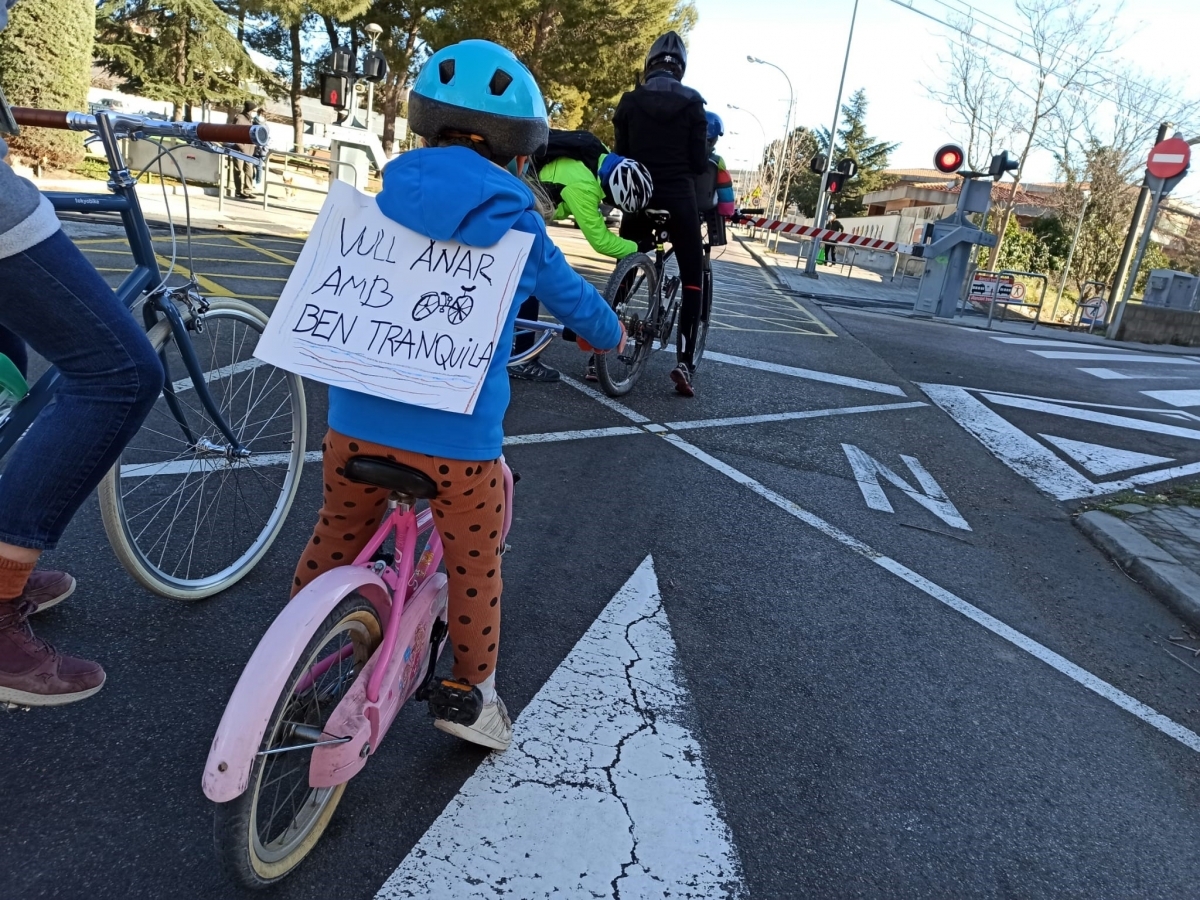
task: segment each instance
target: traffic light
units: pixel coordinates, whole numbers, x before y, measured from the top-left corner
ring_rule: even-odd
[[[346,76],[329,73],[321,73],[321,105],[341,109],[348,109],[350,98],[350,80]]]
[[[960,146],[953,144],[947,144],[938,149],[934,156],[935,167],[944,174],[955,174],[962,168],[966,156]]]
[[[831,194],[836,194],[842,191],[846,178],[849,177],[848,173],[840,171],[830,171],[826,191]]]
[[[824,154],[818,153],[812,157],[809,163],[810,171],[816,174],[823,174],[827,162],[827,158]]]
[[[1019,166],[1019,160],[1015,158],[1007,151],[1003,151],[993,157],[988,170],[988,175],[997,181],[1001,179],[1003,175],[1010,171],[1015,171]]]
[[[387,62],[382,52],[377,50],[367,51],[364,58],[362,68],[362,77],[371,82],[379,83],[386,78],[388,71]]]
[[[856,162],[851,158],[847,157],[840,160],[836,166],[836,171],[843,174],[848,178],[852,178],[858,173],[858,167]]]
[[[354,59],[352,55],[349,51],[339,49],[332,52],[330,59],[331,68],[333,73],[339,75],[349,75],[353,74],[353,69]]]

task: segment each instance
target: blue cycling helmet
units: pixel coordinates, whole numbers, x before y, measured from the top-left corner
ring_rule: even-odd
[[[501,159],[532,155],[547,143],[549,130],[545,103],[534,77],[512,52],[490,41],[468,40],[438,50],[425,64],[415,80],[409,99],[409,126],[413,132],[432,141],[448,132],[474,134],[483,138],[493,156]]]
[[[707,110],[705,114],[707,122],[707,138],[709,142],[714,142],[724,134],[724,129],[723,122],[719,115]]]

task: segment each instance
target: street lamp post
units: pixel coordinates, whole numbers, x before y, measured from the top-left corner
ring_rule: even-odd
[[[1057,310],[1062,297],[1073,259],[1090,199],[1090,191],[1082,191],[1083,203],[1068,255],[1060,281],[1054,306],[1052,312],[1051,321],[1052,325],[1056,319]]]
[[[766,132],[764,127],[756,115],[748,110],[733,104],[727,104],[727,108],[743,112],[753,118],[760,130],[762,136],[764,151],[767,144]],[[758,163],[755,173],[755,186],[761,185],[761,174],[763,166],[762,159],[762,154],[760,154]]]
[[[368,82],[368,88],[366,118],[366,130],[370,133],[372,124],[373,102],[374,80]],[[365,26],[365,30],[369,37],[370,41],[370,50],[374,52],[380,35],[383,31],[382,27],[375,23],[371,23]]]
[[[852,43],[859,0],[855,0],[853,8],[842,73],[838,89],[833,120],[829,134],[829,145],[817,200],[817,207],[815,211],[814,225],[818,228],[823,227],[827,210],[827,198],[826,191],[833,164],[834,146],[838,121],[840,115],[841,101]],[[805,275],[815,278],[819,243],[814,237],[805,268]]]
[[[792,116],[794,104],[794,93],[791,81],[786,72],[776,64],[748,55],[747,60],[752,63],[766,65],[776,69],[784,76],[789,88],[789,101],[780,161],[780,165],[787,165],[788,170],[782,208],[786,213],[787,201],[787,192],[790,188],[791,168],[788,158],[788,153],[792,127]],[[775,181],[775,188],[772,193],[771,211],[768,216],[777,215],[779,208],[776,197],[779,181],[778,176]]]

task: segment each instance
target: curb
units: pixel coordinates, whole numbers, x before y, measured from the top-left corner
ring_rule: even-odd
[[[1182,564],[1171,554],[1149,540],[1121,519],[1106,513],[1093,510],[1074,518],[1077,527],[1127,573],[1154,594],[1171,609],[1193,626],[1200,627],[1200,576]]]

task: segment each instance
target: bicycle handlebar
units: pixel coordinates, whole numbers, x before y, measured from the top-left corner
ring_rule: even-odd
[[[260,147],[267,147],[270,132],[265,125],[238,125],[168,121],[123,113],[104,112],[99,114],[107,118],[118,135],[139,139],[150,137],[172,137],[191,142],[255,144]],[[94,132],[97,127],[97,116],[72,112],[13,107],[12,111],[17,125]]]

